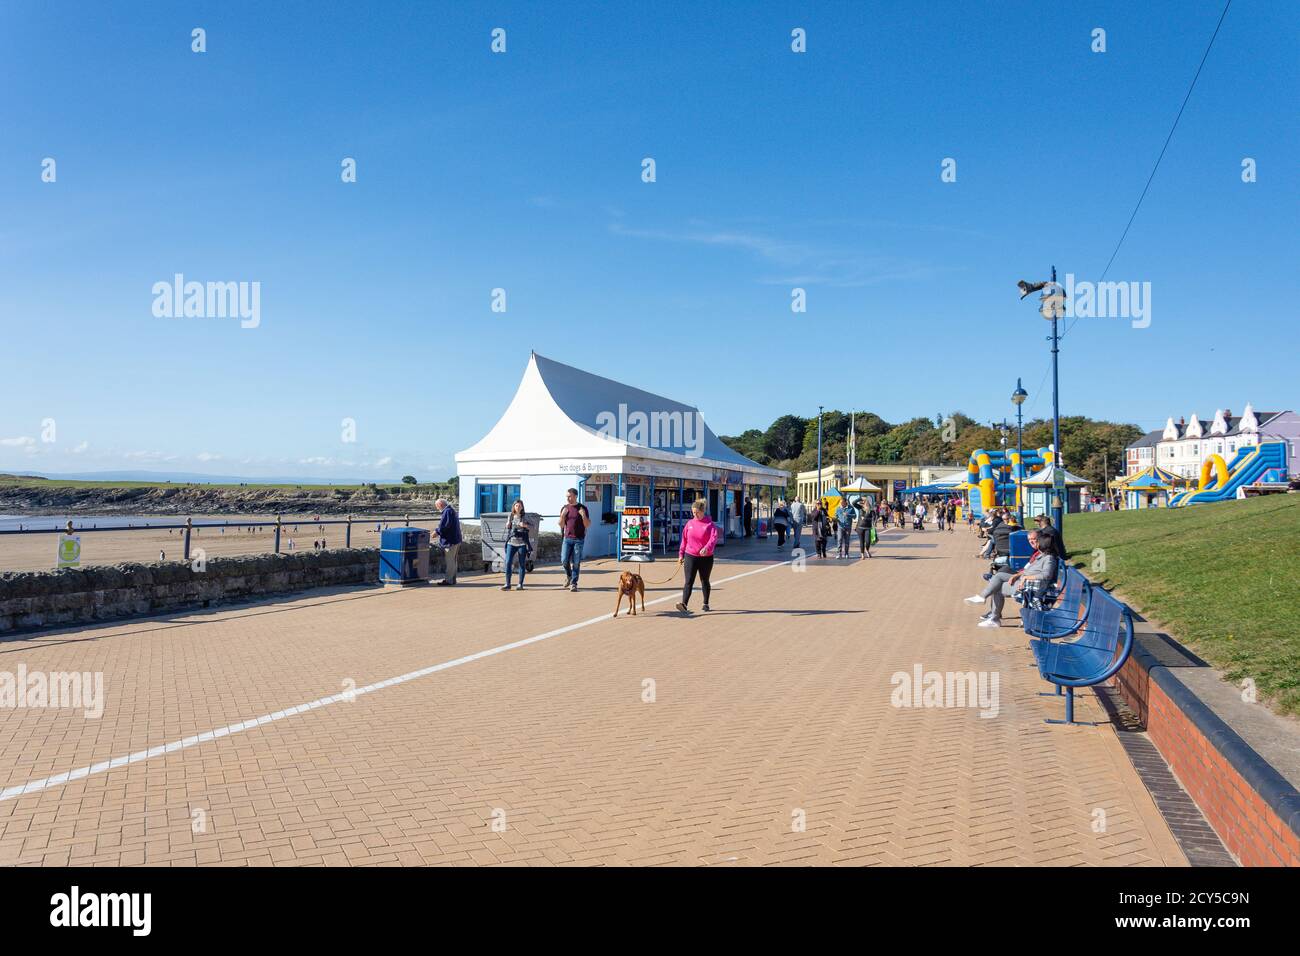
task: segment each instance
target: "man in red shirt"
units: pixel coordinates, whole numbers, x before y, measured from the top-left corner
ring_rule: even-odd
[[[585,505],[578,503],[578,489],[571,488],[566,491],[567,504],[560,510],[559,521],[563,535],[561,558],[566,577],[565,583],[562,587],[573,592],[578,592],[578,581],[586,531],[591,522],[588,510]]]

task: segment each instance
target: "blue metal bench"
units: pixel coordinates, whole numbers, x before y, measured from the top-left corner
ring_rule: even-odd
[[[1030,644],[1041,677],[1066,690],[1065,720],[1047,720],[1048,723],[1075,724],[1073,688],[1099,684],[1113,677],[1128,659],[1133,643],[1133,622],[1130,610],[1102,589],[1094,588],[1087,617],[1075,640],[1067,642],[1036,638]]]
[[[1041,610],[1026,606],[1020,609],[1021,621],[1025,631],[1033,637],[1045,639],[1056,639],[1075,633],[1086,621],[1091,603],[1092,587],[1083,574],[1061,561],[1063,582],[1058,578],[1059,595],[1052,608]]]

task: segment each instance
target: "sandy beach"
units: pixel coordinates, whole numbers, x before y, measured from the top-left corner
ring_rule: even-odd
[[[162,551],[169,561],[180,560],[183,552],[183,531],[154,529],[80,531],[82,551],[81,566],[109,565],[127,562],[157,562]],[[210,557],[267,553],[274,550],[274,527],[259,527],[251,530],[240,522],[274,521],[274,516],[195,517],[194,522],[230,522],[224,530],[211,527],[195,528],[191,541],[192,557],[200,548]],[[0,573],[11,571],[52,570],[56,567],[57,534],[52,533],[0,534]],[[314,541],[324,541],[328,548],[343,548],[347,526],[342,524],[318,525],[309,517],[296,520],[285,519],[280,549],[297,551],[312,550]],[[353,520],[352,547],[377,547],[379,540],[376,525],[400,527],[403,519],[391,517]],[[415,526],[433,528],[433,523],[427,519],[412,522]],[[33,518],[32,524],[43,527],[49,524],[49,519]],[[180,524],[180,519],[169,517],[153,519]],[[78,520],[94,523],[93,517]]]

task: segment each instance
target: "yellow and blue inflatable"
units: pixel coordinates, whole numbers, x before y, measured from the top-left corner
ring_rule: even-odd
[[[1017,482],[1025,480],[1052,462],[1055,456],[1050,445],[1033,451],[1026,449],[1022,454],[1014,450],[994,450],[978,449],[972,452],[967,467],[967,505],[978,520],[989,509],[999,506],[1017,507]]]

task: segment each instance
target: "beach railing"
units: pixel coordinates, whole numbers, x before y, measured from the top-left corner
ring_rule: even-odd
[[[287,522],[283,515],[277,515],[274,521],[230,520],[195,521],[187,517],[182,524],[151,523],[136,525],[98,527],[94,525],[78,524],[71,518],[62,526],[55,524],[50,526],[12,529],[0,529],[0,536],[36,534],[76,534],[106,532],[165,531],[179,530],[183,532],[183,560],[189,561],[191,556],[191,537],[195,529],[274,528],[274,553],[279,554],[285,524],[319,527],[330,525],[345,525],[345,547],[351,548],[353,524],[385,523],[396,520],[396,516],[349,516],[334,519],[290,517]],[[403,514],[402,519],[407,526],[414,520],[440,520],[441,513],[427,515]]]

